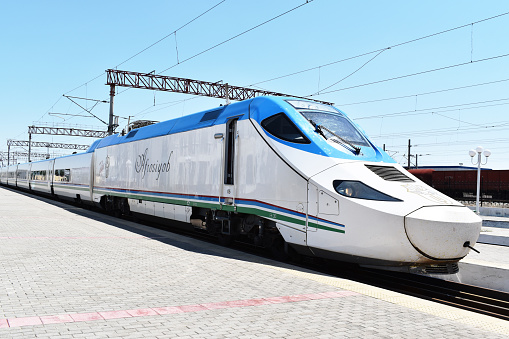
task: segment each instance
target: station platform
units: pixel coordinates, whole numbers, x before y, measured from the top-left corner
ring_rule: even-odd
[[[494,245],[505,246],[509,246],[509,228],[493,227],[482,227],[480,236],[478,240],[479,243]]]
[[[472,251],[463,259],[459,262],[460,272],[457,276],[448,278],[447,280],[460,281],[472,285],[484,287],[501,291],[509,292],[509,218],[505,217],[487,216],[481,216],[483,220],[483,224],[479,238],[475,247],[480,253]]]
[[[505,246],[509,246],[509,217],[484,216],[480,215],[483,220],[483,225],[480,236],[478,241],[487,244]]]
[[[509,322],[315,272],[160,230],[0,187],[0,301],[0,338],[294,338],[509,338]]]
[[[509,217],[501,217],[487,216],[481,215],[482,220],[482,224],[481,233],[479,237],[478,242],[484,244],[504,246],[509,246]]]

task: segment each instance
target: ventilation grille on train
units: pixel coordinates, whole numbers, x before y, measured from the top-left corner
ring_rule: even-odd
[[[388,166],[368,165],[364,165],[367,167],[376,174],[385,180],[391,181],[408,182],[412,182],[415,181],[411,179],[394,167]]]
[[[211,111],[204,114],[201,119],[200,122],[208,121],[217,119],[224,109],[224,107],[222,107],[222,108]]]
[[[430,265],[425,267],[425,272],[428,274],[455,274],[459,272],[459,267],[457,263],[450,263],[446,264]]]

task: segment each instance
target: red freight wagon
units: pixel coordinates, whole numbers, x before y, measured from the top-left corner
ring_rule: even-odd
[[[427,184],[427,185],[432,186],[433,172],[435,171],[432,169],[412,169],[408,171],[419,179]]]
[[[477,187],[477,170],[440,171],[429,169],[418,169],[409,171],[427,184],[433,187],[439,191],[457,200],[475,200]],[[509,202],[509,170],[481,170],[481,184],[480,188],[481,194],[481,201],[505,202]]]

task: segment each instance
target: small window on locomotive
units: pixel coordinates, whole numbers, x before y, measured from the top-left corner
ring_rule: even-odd
[[[272,135],[280,139],[290,142],[294,143],[309,144],[310,142],[287,116],[283,113],[279,113],[265,119],[261,122],[261,126],[268,132]]]

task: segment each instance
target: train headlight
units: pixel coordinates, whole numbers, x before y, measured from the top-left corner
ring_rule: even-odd
[[[354,198],[382,201],[403,201],[393,197],[374,189],[367,185],[359,181],[336,180],[332,183],[337,193],[344,196]]]

